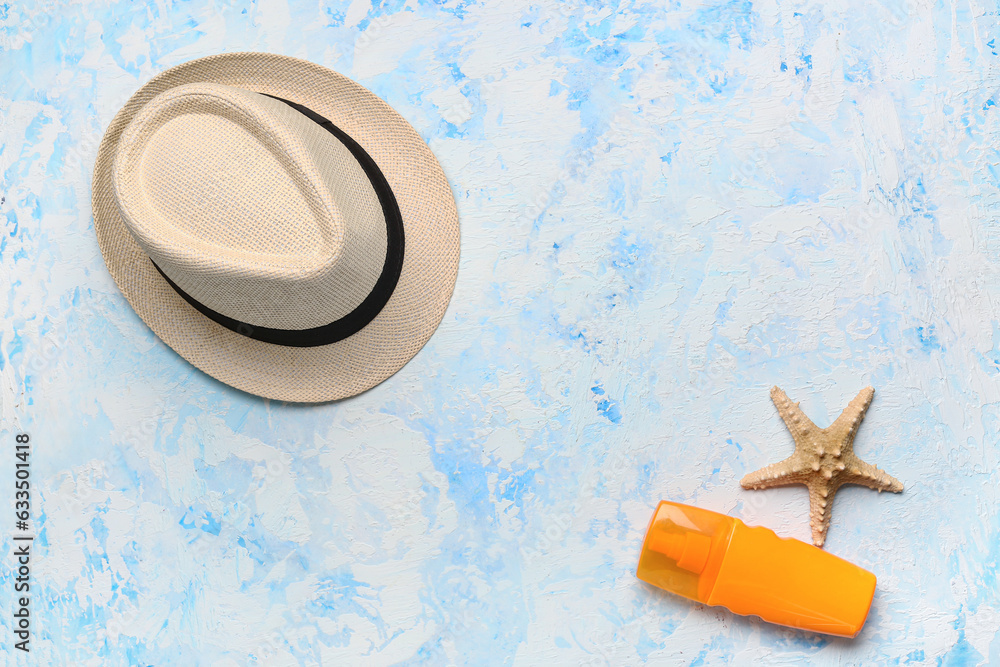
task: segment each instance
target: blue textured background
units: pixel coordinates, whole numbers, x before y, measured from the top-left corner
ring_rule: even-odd
[[[386,663],[581,664],[783,662],[999,664],[1000,438],[1000,193],[998,5],[967,0],[611,3],[285,1],[28,2],[0,4],[0,182],[2,186],[0,394],[5,443],[20,428],[33,435],[37,539],[33,595],[35,664],[277,665]],[[189,367],[137,320],[106,271],[93,233],[89,176],[101,134],[132,91],[161,70],[204,54],[264,49],[302,57],[345,73],[386,99],[428,140],[453,185],[463,225],[462,265],[452,305],[429,345],[397,375],[359,398],[321,406],[280,405],[231,390]],[[771,384],[781,385],[823,427],[868,383],[877,395],[857,438],[857,453],[904,481],[902,496],[849,487],[837,495],[827,549],[876,572],[880,583],[868,623],[855,641],[801,634],[655,592],[633,577],[642,532],[659,498],[697,503],[808,541],[806,489],[743,492],[738,478],[791,452],[793,444],[768,399]],[[0,609],[12,602],[9,519],[3,519]],[[0,614],[0,658],[18,662],[7,612]],[[8,498],[14,464],[9,453],[0,464],[0,488]]]

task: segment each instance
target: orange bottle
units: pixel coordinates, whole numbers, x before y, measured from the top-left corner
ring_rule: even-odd
[[[647,530],[636,574],[641,580],[679,595],[710,605],[721,605],[738,614],[756,615],[769,622],[809,631],[848,637],[855,637],[867,619],[877,580],[872,573],[800,540],[778,537],[773,531],[760,527],[749,527],[738,519],[714,512],[661,500]]]

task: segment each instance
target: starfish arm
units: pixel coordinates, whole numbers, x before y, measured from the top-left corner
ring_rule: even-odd
[[[797,479],[789,479],[800,474],[798,457],[794,454],[788,458],[780,462],[768,465],[754,472],[746,474],[741,480],[740,484],[745,489],[763,489],[800,483]]]
[[[803,413],[798,404],[791,401],[783,390],[774,385],[771,390],[770,394],[773,402],[784,422],[798,445],[799,441],[809,435],[811,431],[819,430],[813,422]]]
[[[861,422],[864,418],[874,396],[874,389],[870,386],[861,390],[843,411],[841,414],[827,430],[838,434],[845,439],[845,447],[851,444]]]
[[[814,546],[823,547],[831,519],[831,510],[833,498],[837,489],[836,485],[816,483],[808,483],[810,506],[810,524]]]
[[[864,486],[879,491],[887,491],[898,493],[903,491],[903,484],[897,479],[875,466],[863,461],[855,456],[852,456],[846,467],[847,476],[844,482]]]

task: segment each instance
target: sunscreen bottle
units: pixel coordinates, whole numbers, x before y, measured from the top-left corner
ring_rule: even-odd
[[[714,512],[678,503],[661,501],[648,527],[639,560],[636,577],[652,585],[708,605],[722,605],[738,615],[756,615],[769,622],[809,631],[847,637],[855,637],[867,619],[877,580],[872,573],[802,541],[779,537],[771,530],[761,527],[749,527],[738,519]]]

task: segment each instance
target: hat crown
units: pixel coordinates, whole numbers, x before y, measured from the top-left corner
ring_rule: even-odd
[[[120,137],[112,172],[115,197],[126,226],[159,269],[188,295],[218,313],[250,325],[283,329],[307,329],[328,324],[351,312],[365,299],[379,278],[386,256],[386,223],[377,194],[353,154],[328,130],[283,102],[252,91],[221,84],[195,83],[173,87],[148,101]]]

